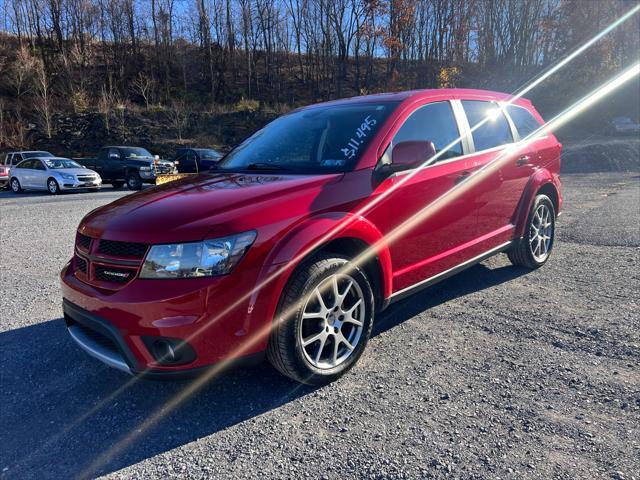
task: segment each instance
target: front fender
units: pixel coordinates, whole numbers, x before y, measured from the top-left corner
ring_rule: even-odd
[[[557,207],[556,216],[561,211],[562,205],[561,185],[559,175],[550,171],[545,168],[540,168],[532,175],[527,184],[522,195],[514,216],[512,223],[516,226],[515,235],[518,239],[523,237],[528,215],[537,194],[542,188],[552,188],[555,193],[557,201]]]
[[[294,270],[300,263],[331,241],[340,238],[353,238],[361,241],[370,246],[376,244],[376,251],[382,275],[382,292],[385,299],[391,295],[392,283],[392,269],[389,249],[384,240],[384,236],[373,224],[363,217],[347,213],[338,212],[320,215],[309,219],[294,228],[278,241],[267,257],[257,279],[250,302],[249,311],[250,317],[259,310],[258,318],[264,319],[273,319],[280,299],[280,295]]]

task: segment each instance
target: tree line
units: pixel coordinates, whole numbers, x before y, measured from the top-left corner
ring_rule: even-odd
[[[637,2],[624,0],[14,0],[3,3],[0,59],[0,122],[21,120],[23,115],[36,115],[47,135],[51,136],[51,117],[56,111],[109,110],[117,107],[168,108],[177,113],[187,108],[211,108],[216,105],[295,104],[392,89],[458,86],[473,86],[512,89],[561,58],[632,8]],[[612,32],[557,79],[558,91],[575,89],[577,84],[600,78],[638,56],[640,24],[636,16]]]

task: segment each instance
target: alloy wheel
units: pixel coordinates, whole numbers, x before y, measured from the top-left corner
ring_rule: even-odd
[[[13,179],[11,183],[12,192],[17,193],[20,191],[20,185],[18,181],[19,180]]]
[[[529,235],[529,242],[531,253],[535,260],[539,262],[544,262],[549,255],[553,240],[553,224],[551,210],[543,203],[538,206],[534,213],[531,223]]]
[[[324,280],[311,292],[306,301],[298,334],[298,340],[306,359],[310,364],[319,369],[331,369],[341,364],[349,358],[359,344],[363,331],[364,322],[366,317],[364,295],[360,285],[350,275],[342,274],[334,274]]]
[[[58,186],[54,179],[48,181],[48,189],[51,194],[53,194],[57,193],[58,189]]]

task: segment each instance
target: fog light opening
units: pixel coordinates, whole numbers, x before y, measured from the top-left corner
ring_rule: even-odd
[[[141,337],[144,343],[156,362],[161,365],[177,365],[189,363],[195,360],[196,356],[192,347],[182,339],[163,337]]]
[[[159,340],[153,343],[153,348],[154,352],[153,353],[159,363],[175,363],[177,359],[176,353],[173,347],[169,342],[163,340]]]

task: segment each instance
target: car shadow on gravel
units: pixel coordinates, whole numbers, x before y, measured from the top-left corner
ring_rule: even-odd
[[[313,392],[313,387],[299,385],[282,376],[266,364],[229,372],[209,383],[165,415],[150,428],[137,433],[144,421],[173,399],[187,392],[192,382],[136,381],[91,359],[76,347],[68,335],[62,319],[57,319],[0,334],[1,415],[0,444],[2,448],[0,476],[8,478],[65,478],[109,473],[210,435],[279,407]],[[481,264],[428,290],[393,305],[381,315],[374,330],[374,336],[382,333],[425,310],[455,298],[508,281],[527,271],[511,267],[490,268]],[[243,445],[220,445],[232,456]],[[86,469],[100,459],[98,470]],[[112,455],[102,459],[106,451]]]
[[[479,264],[461,273],[441,282],[399,302],[392,305],[384,311],[380,318],[377,318],[373,330],[374,336],[382,333],[426,310],[454,299],[508,282],[529,272],[529,270],[509,265],[495,268],[491,268],[484,264]]]

